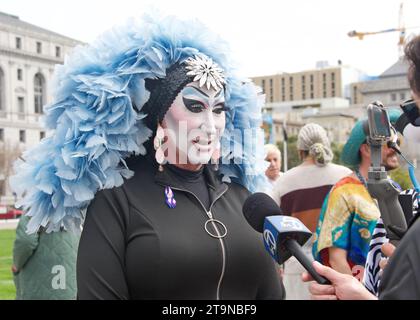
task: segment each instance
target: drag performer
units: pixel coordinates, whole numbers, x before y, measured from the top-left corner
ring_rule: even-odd
[[[264,249],[261,236],[248,225],[242,214],[242,204],[250,193],[262,189],[265,184],[263,142],[255,136],[251,140],[245,133],[258,132],[261,121],[261,101],[255,86],[235,75],[225,43],[196,21],[180,21],[174,18],[156,19],[147,17],[139,22],[132,21],[125,26],[106,33],[92,45],[78,48],[56,72],[55,102],[46,109],[46,125],[53,131],[38,147],[25,153],[13,181],[14,188],[22,197],[22,204],[31,218],[27,232],[36,232],[40,226],[49,231],[76,226],[84,221],[77,262],[78,299],[282,299],[284,291],[271,259]]]

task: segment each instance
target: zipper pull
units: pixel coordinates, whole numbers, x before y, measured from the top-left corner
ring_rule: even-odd
[[[210,219],[214,219],[213,218],[211,211],[207,211],[207,214]]]

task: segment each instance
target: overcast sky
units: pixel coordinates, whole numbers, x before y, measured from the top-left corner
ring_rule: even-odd
[[[144,13],[154,8],[165,14],[171,14],[186,18],[194,17],[199,19],[211,29],[218,33],[230,43],[233,55],[240,65],[244,75],[251,76],[270,74],[281,72],[296,72],[315,67],[316,61],[327,60],[336,65],[338,58],[345,64],[350,65],[366,72],[370,75],[378,75],[395,62],[398,57],[398,32],[368,36],[362,41],[347,36],[348,31],[376,31],[398,27],[400,0],[213,0],[46,0],[0,0],[0,11],[16,15],[22,20],[87,43],[104,31],[130,17],[140,16]],[[420,27],[420,0],[405,0],[404,13],[406,27]],[[407,35],[420,33],[420,28],[407,30]]]

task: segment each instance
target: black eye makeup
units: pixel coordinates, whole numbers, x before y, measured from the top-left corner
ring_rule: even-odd
[[[187,109],[192,112],[195,113],[199,113],[206,109],[206,107],[203,102],[196,100],[183,97],[183,102]],[[218,115],[225,111],[228,111],[228,108],[226,108],[224,102],[220,102],[220,103],[213,107],[213,113],[218,114]]]
[[[228,109],[225,105],[224,103],[220,103],[218,104],[213,108],[213,112],[217,114],[221,114],[223,112],[228,111]]]
[[[205,109],[205,107],[203,103],[199,101],[183,97],[183,102],[187,109],[192,112],[195,113],[199,113]]]

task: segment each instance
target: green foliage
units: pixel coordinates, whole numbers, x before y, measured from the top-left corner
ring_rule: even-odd
[[[407,169],[403,167],[400,167],[400,168],[393,170],[389,172],[389,177],[390,175],[391,179],[398,183],[402,188],[404,190],[408,189],[413,188],[413,186]]]
[[[334,154],[333,162],[337,164],[344,165],[341,160],[341,155],[344,145],[335,143],[336,142],[332,142],[331,145],[332,150]]]
[[[15,237],[15,230],[0,230],[0,300],[10,300],[15,299],[15,287],[13,281],[13,276],[11,271],[12,261],[12,255],[13,245]]]
[[[288,165],[288,169],[290,169],[300,164],[301,162],[299,158],[299,155],[296,147],[297,141],[297,136],[290,136],[288,139],[287,145]],[[283,144],[282,142],[277,144],[280,150],[284,150],[283,148]]]

